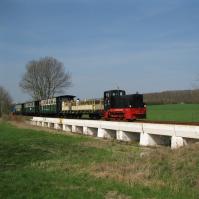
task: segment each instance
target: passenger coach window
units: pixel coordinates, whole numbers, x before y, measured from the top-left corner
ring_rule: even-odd
[[[109,93],[106,93],[106,97],[109,97]]]

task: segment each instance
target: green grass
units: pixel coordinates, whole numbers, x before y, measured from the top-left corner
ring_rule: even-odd
[[[198,154],[199,146],[196,145],[172,152],[167,148],[162,149],[142,148],[138,147],[137,144],[127,144],[114,141],[101,140],[79,135],[68,135],[56,134],[28,129],[19,129],[7,123],[0,123],[0,198],[73,198],[107,198],[112,198],[116,199],[139,198],[163,199],[174,198],[178,199],[199,198],[199,192],[198,188],[199,184],[199,158]],[[140,157],[141,152],[144,157]]]
[[[167,105],[148,105],[147,108],[147,120],[165,121],[169,121],[188,122],[199,122],[199,104],[169,104]]]

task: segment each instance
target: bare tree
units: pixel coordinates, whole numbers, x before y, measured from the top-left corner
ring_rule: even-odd
[[[1,118],[2,114],[6,114],[10,112],[12,101],[12,99],[9,93],[1,86],[0,87],[0,116]]]
[[[56,59],[52,57],[45,57],[38,60],[39,61],[34,60],[30,61],[26,66],[26,71],[22,78],[22,79],[19,84],[22,89],[29,94],[36,100],[48,98],[52,97],[56,94],[60,94],[64,92],[63,88],[64,89],[66,89],[71,86],[71,75],[69,72],[65,72],[65,69],[63,64]]]

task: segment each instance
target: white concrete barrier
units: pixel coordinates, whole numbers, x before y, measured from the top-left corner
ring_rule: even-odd
[[[153,146],[162,145],[170,143],[172,149],[178,148],[183,146],[189,143],[198,142],[199,140],[199,126],[185,125],[166,124],[131,122],[102,121],[94,120],[85,120],[69,119],[51,118],[37,117],[33,117],[31,124],[34,125],[42,126],[70,132],[99,137],[100,138],[115,139],[123,141],[139,141],[140,145],[145,146]]]

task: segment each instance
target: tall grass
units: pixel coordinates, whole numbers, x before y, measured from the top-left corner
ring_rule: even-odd
[[[20,129],[5,123],[0,123],[0,198],[119,198],[166,198],[177,198],[181,199],[194,198],[199,198],[199,193],[198,189],[199,183],[199,157],[198,155],[199,145],[193,145],[173,151],[168,148],[141,148],[135,145],[125,143],[121,144],[116,141],[101,140],[90,137],[75,135],[50,134],[46,132],[36,131],[29,129]]]

